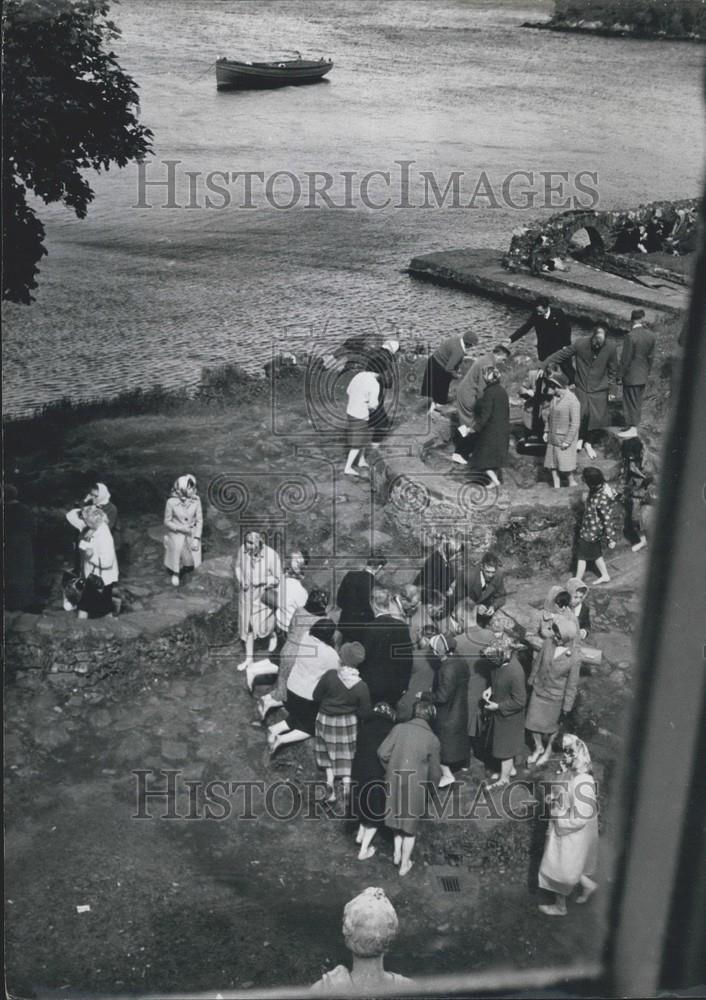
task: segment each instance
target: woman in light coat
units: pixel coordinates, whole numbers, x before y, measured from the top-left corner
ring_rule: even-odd
[[[246,658],[236,669],[243,671],[254,663],[254,640],[270,637],[270,653],[274,650],[276,643],[274,610],[262,600],[265,588],[274,589],[278,587],[282,574],[280,558],[274,550],[265,544],[264,535],[257,531],[249,531],[235,559],[235,574],[239,587],[239,630],[241,641],[245,644]]]
[[[581,659],[578,622],[570,608],[567,613],[554,614],[552,622],[543,623],[541,633],[544,637],[544,643],[535,658],[528,682],[532,689],[526,717],[526,727],[533,737],[534,749],[527,761],[528,765],[543,765],[551,756],[553,740],[559,730],[560,716],[572,710],[578,690]],[[543,742],[546,737],[546,748]]]
[[[197,492],[196,479],[190,475],[180,476],[175,482],[171,494],[166,503],[164,521],[166,532],[164,538],[165,552],[164,565],[171,574],[171,581],[174,586],[179,586],[181,569],[198,567],[202,560],[201,543],[203,524],[202,504]]]
[[[82,515],[86,528],[79,544],[79,548],[82,556],[83,575],[86,580],[78,607],[78,618],[85,619],[92,617],[102,617],[113,612],[112,591],[114,583],[118,580],[118,567],[113,540],[106,514],[97,507],[86,507]]]
[[[560,473],[568,473],[570,487],[577,485],[575,475],[577,464],[577,447],[580,422],[580,404],[578,399],[568,387],[568,378],[561,372],[557,372],[549,378],[548,383],[554,394],[552,399],[544,414],[546,430],[543,438],[547,443],[544,465],[551,473],[554,488],[561,488]]]
[[[583,905],[598,888],[593,878],[597,865],[598,841],[598,825],[596,787],[591,771],[591,761],[587,746],[577,737],[567,733],[562,739],[563,765],[569,776],[563,789],[548,800],[551,810],[551,817],[538,877],[539,887],[554,893],[555,903],[539,905],[540,912],[550,916],[566,916],[566,899],[579,884],[582,890],[575,902]]]

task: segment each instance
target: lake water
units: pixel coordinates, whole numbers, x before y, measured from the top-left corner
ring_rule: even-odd
[[[701,86],[703,48],[691,44],[632,41],[529,31],[519,25],[552,5],[476,0],[357,2],[306,0],[295,3],[228,0],[124,0],[113,12],[123,34],[117,48],[122,65],[140,85],[143,121],[154,131],[155,156],[146,170],[147,181],[166,178],[165,160],[175,160],[177,207],[166,208],[166,188],[148,187],[141,208],[137,167],[94,177],[95,200],[85,221],[59,206],[41,207],[49,248],[34,305],[5,309],[5,412],[20,413],[65,395],[80,398],[110,395],[134,386],[196,384],[202,367],[236,361],[253,370],[261,368],[275,343],[294,351],[333,344],[349,334],[374,330],[433,341],[471,327],[487,342],[515,328],[518,312],[496,303],[413,281],[401,272],[415,254],[463,246],[505,247],[514,227],[551,208],[541,208],[542,182],[520,182],[510,190],[519,204],[523,187],[538,192],[534,211],[502,205],[502,179],[513,171],[564,171],[570,179],[582,171],[598,172],[599,208],[628,207],[650,200],[695,196],[700,190],[703,149]],[[217,92],[212,62],[220,55],[255,58],[290,49],[336,60],[329,82],[309,87],[235,93]],[[459,207],[420,207],[425,197],[421,171],[432,171],[442,193],[452,171],[461,171]],[[252,181],[252,208],[244,208],[242,176],[205,207],[205,176],[214,171],[263,173]],[[307,179],[315,171],[331,174],[330,199],[345,204],[345,171],[350,172],[350,207],[334,209],[316,195],[309,206]],[[372,171],[391,172],[389,185],[378,174],[369,180],[368,201],[392,203],[380,210],[365,205],[361,178]],[[410,187],[402,190],[398,161],[409,161]],[[189,207],[188,170],[192,175],[194,207]],[[487,194],[470,197],[479,183]]]

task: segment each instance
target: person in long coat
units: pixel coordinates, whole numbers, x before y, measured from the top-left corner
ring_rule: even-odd
[[[339,629],[345,642],[363,641],[365,636],[364,625],[374,619],[375,615],[372,606],[372,594],[376,581],[381,575],[386,564],[386,559],[382,557],[372,557],[367,560],[365,568],[358,570],[350,570],[344,575],[338,588],[336,602],[340,610]]]
[[[544,643],[535,657],[528,683],[532,690],[527,711],[525,724],[533,739],[535,749],[528,758],[528,765],[536,764],[540,766],[548,761],[552,752],[552,743],[559,729],[560,715],[569,713],[574,705],[578,689],[581,658],[580,653],[578,623],[569,607],[570,616],[556,613],[551,622],[542,626]]]
[[[577,448],[581,414],[581,407],[578,399],[568,387],[568,378],[561,372],[557,372],[548,380],[555,393],[545,412],[545,429],[544,438],[547,444],[543,466],[550,471],[554,488],[561,488],[560,473],[567,473],[570,486],[576,486]]]
[[[413,646],[407,622],[390,613],[392,609],[389,590],[376,587],[373,591],[373,605],[376,617],[365,626],[363,645],[365,649],[365,660],[360,670],[362,678],[367,684],[373,704],[382,701],[393,705],[397,703],[409,685],[412,667]]]
[[[471,469],[482,471],[494,485],[500,485],[500,480],[497,473],[507,464],[510,433],[510,421],[509,398],[505,389],[500,383],[500,374],[497,368],[493,367],[484,370],[485,390],[478,406],[476,421],[477,437],[468,464]]]
[[[454,771],[467,766],[469,762],[468,711],[468,666],[462,658],[455,655],[456,641],[454,636],[441,634],[432,638],[430,645],[435,657],[435,676],[432,692],[432,699],[437,711],[435,729],[441,745],[441,764],[442,776],[439,783],[439,788],[455,783]]]
[[[456,448],[450,459],[458,464],[465,464],[476,443],[476,428],[477,408],[486,388],[486,384],[483,373],[486,369],[494,367],[500,369],[508,359],[510,352],[504,345],[497,345],[491,351],[484,354],[475,360],[467,372],[459,382],[456,389],[456,405],[459,428],[464,428],[463,432],[459,429],[455,436]]]
[[[276,645],[275,624],[275,612],[262,599],[265,588],[277,588],[282,574],[280,558],[277,553],[265,544],[264,536],[256,531],[250,531],[246,535],[235,559],[235,576],[239,586],[238,602],[240,640],[245,644],[246,659],[238,666],[237,670],[244,670],[254,662],[254,640],[270,637],[271,652]]]
[[[35,599],[34,519],[32,510],[18,500],[18,491],[13,485],[7,484],[3,489],[4,511],[4,527],[5,549],[4,555],[5,605],[6,610],[23,610],[31,606]]]
[[[564,788],[550,799],[551,816],[538,877],[539,887],[555,894],[555,903],[539,905],[539,911],[550,916],[565,916],[567,911],[566,899],[578,884],[582,892],[576,899],[577,904],[585,904],[597,889],[594,877],[598,862],[598,814],[596,784],[591,772],[590,755],[584,742],[572,734],[565,734],[562,739],[563,765],[568,775]]]
[[[371,844],[378,829],[384,822],[386,805],[385,782],[385,770],[378,756],[378,749],[389,734],[395,723],[395,712],[388,704],[380,702],[373,706],[372,714],[359,721],[355,753],[351,770],[351,814],[359,823],[356,840],[359,847],[358,860],[367,860],[375,854],[376,848]]]
[[[202,504],[197,492],[196,478],[190,475],[178,477],[173,486],[172,492],[166,503],[164,517],[165,534],[164,539],[165,552],[164,561],[165,568],[171,573],[172,585],[179,586],[181,569],[199,567],[202,559],[201,542],[203,526]]]
[[[421,396],[429,400],[429,413],[433,412],[438,406],[447,404],[449,391],[452,380],[458,376],[458,370],[465,359],[469,349],[478,343],[478,337],[469,331],[460,336],[450,337],[443,341],[429,358],[421,387]]]
[[[438,783],[441,776],[440,759],[440,742],[430,726],[435,717],[435,709],[431,702],[423,698],[414,705],[414,714],[411,721],[394,726],[378,750],[379,759],[385,766],[389,790],[385,820],[385,825],[394,831],[394,863],[399,866],[400,877],[406,875],[412,867],[411,855],[414,847],[419,820],[426,814],[427,783]]]
[[[495,642],[484,649],[484,656],[492,663],[491,688],[484,693],[484,708],[493,714],[492,725],[492,755],[502,763],[500,773],[493,775],[493,782],[488,788],[496,788],[506,786],[515,773],[514,760],[522,751],[524,747],[526,688],[525,674],[520,662],[507,643]]]
[[[430,645],[431,638],[439,633],[435,625],[427,624],[422,627],[417,637],[412,656],[412,671],[407,689],[398,702],[395,711],[397,722],[406,722],[412,720],[414,705],[422,694],[431,696],[435,675],[435,670],[432,664],[433,654]]]
[[[617,350],[615,344],[607,340],[605,327],[597,326],[593,334],[582,338],[549,356],[546,360],[546,365],[560,364],[574,358],[576,372],[575,379],[575,392],[581,407],[581,423],[578,448],[584,447],[589,458],[595,458],[592,440],[595,431],[610,426],[609,396],[611,387],[617,381],[618,369]]]
[[[414,585],[420,588],[423,602],[427,603],[430,595],[437,594],[443,595],[448,610],[455,588],[456,573],[453,560],[456,550],[456,543],[454,539],[444,535],[438,535],[435,546],[426,559],[423,566],[414,581]]]
[[[477,607],[471,599],[466,598],[455,608],[455,616],[464,630],[456,636],[456,657],[463,659],[468,669],[467,708],[467,731],[476,756],[481,756],[482,717],[481,708],[483,693],[489,686],[491,675],[492,665],[484,655],[485,648],[494,642],[495,636],[491,630],[480,626],[477,619]]]

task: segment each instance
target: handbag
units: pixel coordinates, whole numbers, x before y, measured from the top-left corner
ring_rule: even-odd
[[[271,610],[276,610],[279,606],[279,590],[278,586],[273,584],[264,588],[261,597],[261,602]]]
[[[83,582],[84,588],[90,581],[90,586],[95,594],[100,595],[104,592],[105,585],[100,572],[102,570],[101,562],[99,557],[98,570],[99,572],[93,572],[87,576]]]

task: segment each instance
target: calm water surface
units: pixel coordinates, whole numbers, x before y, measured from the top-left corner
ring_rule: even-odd
[[[188,204],[186,171],[197,172],[197,207],[166,208],[163,188],[148,189],[152,209],[138,208],[138,175],[135,166],[94,178],[96,198],[85,221],[60,206],[42,207],[50,250],[34,305],[7,308],[4,347],[6,412],[18,413],[63,396],[94,397],[141,385],[193,385],[203,366],[236,360],[255,370],[269,357],[274,341],[293,350],[334,343],[350,333],[372,329],[431,340],[472,326],[486,342],[513,328],[518,312],[501,305],[412,281],[401,272],[413,255],[457,246],[506,246],[513,227],[538,214],[476,201],[475,208],[399,208],[398,160],[412,160],[410,202],[423,201],[419,171],[433,171],[443,189],[451,171],[464,171],[461,203],[467,203],[483,170],[499,199],[503,176],[514,170],[598,171],[601,207],[629,206],[653,199],[693,196],[699,189],[703,151],[700,88],[703,49],[687,44],[603,39],[527,31],[518,26],[550,5],[451,0],[251,2],[244,0],[124,0],[113,12],[124,34],[117,47],[122,64],[141,86],[142,120],[155,132],[155,155],[146,179],[164,179],[163,159],[179,160],[177,201]],[[377,212],[362,205],[356,182],[352,209],[307,208],[305,196],[288,211],[267,204],[262,184],[253,183],[253,209],[241,209],[242,181],[229,185],[234,202],[223,208],[205,208],[203,176],[214,170],[306,173],[323,170],[336,176],[330,195],[340,204],[343,191],[342,172],[392,171],[390,192],[379,179],[370,185],[371,198],[393,197],[393,205]],[[336,64],[327,84],[268,92],[218,93],[212,63],[220,54],[253,58],[293,48],[314,56],[331,55]],[[273,191],[286,204],[292,184],[281,176]]]

